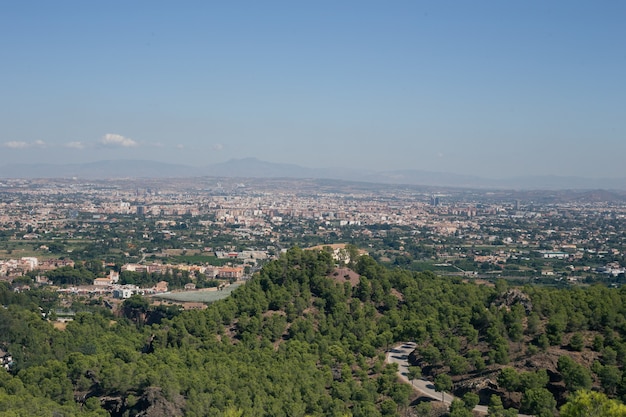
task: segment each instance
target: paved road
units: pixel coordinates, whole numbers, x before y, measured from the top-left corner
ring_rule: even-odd
[[[425,396],[441,401],[442,399],[442,393],[435,391],[433,382],[422,379],[417,379],[410,382],[407,376],[408,372],[408,356],[416,347],[415,343],[407,342],[391,349],[387,354],[387,363],[398,363],[398,372],[401,379],[406,382],[412,385],[414,389],[418,391]],[[449,406],[455,398],[453,395],[444,392],[443,397],[443,403]],[[487,415],[487,407],[485,406],[477,405],[473,410]]]
[[[416,347],[415,343],[411,342],[406,342],[391,349],[387,354],[386,358],[388,363],[398,363],[398,373],[400,378],[407,383],[411,384],[413,388],[425,396],[432,398],[438,401],[442,401],[442,393],[435,390],[433,382],[422,379],[417,379],[411,382],[407,377],[408,371],[408,356]],[[453,395],[444,392],[443,397],[443,403],[449,406],[455,398]],[[486,415],[488,412],[488,406],[478,405],[473,410]],[[522,414],[518,414],[519,417],[533,417]]]

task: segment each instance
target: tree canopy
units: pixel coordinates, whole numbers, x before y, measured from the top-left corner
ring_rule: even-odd
[[[565,413],[602,400],[619,409],[617,398],[626,394],[622,379],[626,350],[626,290],[597,287],[565,290],[528,286],[515,291],[505,285],[479,285],[456,278],[443,278],[430,273],[385,268],[366,255],[350,261],[359,281],[333,275],[336,265],[329,252],[293,249],[266,265],[248,283],[201,312],[150,306],[147,300],[137,296],[125,301],[116,317],[105,308],[84,309],[61,331],[41,316],[56,304],[54,293],[39,289],[19,294],[0,282],[0,348],[14,356],[11,371],[0,370],[0,415],[35,415],[104,416],[113,410],[131,416],[157,407],[172,415],[370,416],[397,415],[413,399],[410,385],[399,382],[396,366],[384,363],[384,352],[398,342],[416,342],[409,369],[412,380],[421,376],[432,380],[439,391],[456,391],[459,381],[477,375],[487,375],[497,383],[500,396],[492,397],[490,408],[495,415],[507,415],[502,403],[539,416],[552,414],[561,403]],[[547,349],[556,349],[561,355],[550,377],[545,369],[520,366],[548,354],[540,350],[539,336],[546,335]],[[470,392],[454,405],[454,415],[464,415],[479,398]],[[583,365],[573,354],[593,354],[598,359],[592,369]],[[573,342],[582,352],[569,349],[574,335],[579,334],[585,343]],[[602,389],[605,397],[584,394],[588,388]]]

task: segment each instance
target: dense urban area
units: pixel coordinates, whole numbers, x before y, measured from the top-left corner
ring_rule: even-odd
[[[625,311],[626,193],[606,191],[530,191],[454,189],[323,180],[204,178],[187,179],[51,180],[4,179],[0,185],[0,312],[0,416],[36,415],[135,416],[187,415],[272,416],[465,416],[475,414],[502,416],[519,414],[576,416],[585,406],[614,410],[601,415],[626,415],[619,400],[625,398],[626,326]],[[455,393],[455,399],[436,396],[427,401],[428,391],[409,388],[419,379],[430,382],[434,391]],[[252,387],[243,387],[241,379],[256,379]],[[209,376],[197,376],[190,369],[204,370]],[[278,394],[274,385],[291,388]]]
[[[163,263],[189,270],[189,265],[205,268],[211,266],[245,266],[247,275],[261,264],[293,246],[304,248],[320,245],[350,244],[358,247],[380,262],[414,270],[430,270],[445,274],[550,282],[587,283],[598,281],[619,284],[624,279],[626,196],[604,192],[506,192],[435,189],[310,180],[209,179],[158,181],[96,181],[8,180],[0,183],[0,255],[4,260],[0,265],[0,276],[15,277],[72,261],[100,260],[130,270],[163,270]],[[243,268],[227,276],[242,278]],[[215,277],[219,271],[212,267],[208,275]]]

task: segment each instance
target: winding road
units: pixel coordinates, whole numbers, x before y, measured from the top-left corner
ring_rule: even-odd
[[[409,354],[416,348],[415,342],[406,342],[396,346],[387,352],[386,361],[389,363],[396,363],[398,366],[398,374],[401,380],[413,386],[414,390],[418,391],[423,395],[429,397],[438,401],[442,401],[442,393],[435,390],[434,384],[430,381],[422,379],[416,379],[411,382],[407,377],[409,364],[408,361]],[[452,394],[443,393],[443,401],[448,407],[455,398]],[[484,415],[488,415],[488,407],[483,405],[477,405],[473,410]],[[518,414],[518,417],[534,417],[524,414]]]

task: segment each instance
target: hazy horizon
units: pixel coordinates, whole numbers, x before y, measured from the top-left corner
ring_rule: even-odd
[[[313,168],[343,168],[383,171],[407,169],[495,178],[550,175],[592,178],[624,178],[626,146],[626,82],[626,58],[621,40],[626,38],[625,3],[555,2],[408,2],[380,3],[367,1],[296,3],[271,1],[230,4],[195,2],[179,4],[140,1],[95,3],[34,1],[6,4],[0,17],[3,55],[0,107],[0,165],[15,163],[78,163],[117,159],[143,159],[198,167],[246,157]]]
[[[211,168],[211,167],[249,161],[252,163],[267,164],[271,166],[277,166],[284,165],[307,170],[318,171],[327,169],[331,169],[336,171],[344,169],[347,171],[356,173],[360,172],[383,173],[388,173],[404,171],[410,171],[421,172],[425,174],[436,174],[471,177],[493,180],[505,180],[521,178],[546,177],[567,178],[575,178],[597,180],[607,179],[620,180],[626,180],[626,176],[602,177],[594,177],[578,175],[548,174],[528,174],[504,176],[496,176],[473,174],[467,174],[448,171],[427,170],[418,168],[379,169],[364,167],[359,168],[325,167],[310,165],[305,165],[289,162],[279,162],[263,160],[252,156],[250,157],[234,157],[227,160],[210,163],[195,165],[183,162],[169,161],[168,160],[125,158],[107,159],[102,159],[86,161],[71,161],[67,162],[49,161],[44,163],[30,162],[12,162],[4,163],[0,162],[0,167],[7,167],[19,165],[28,166],[34,166],[46,164],[54,166],[83,165],[117,162],[140,162],[160,164],[167,164],[187,167],[197,169]]]

